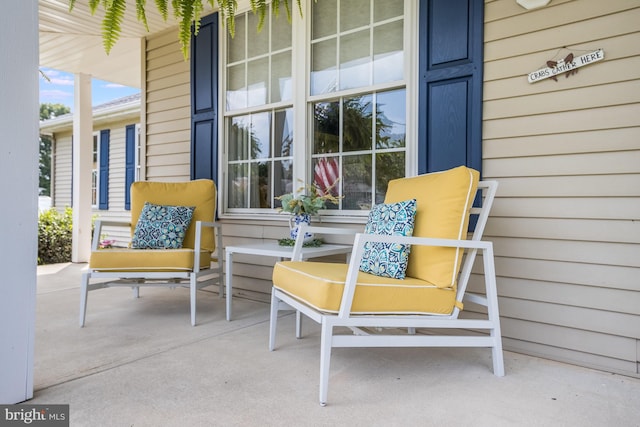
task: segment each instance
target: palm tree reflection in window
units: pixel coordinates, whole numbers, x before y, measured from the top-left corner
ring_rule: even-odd
[[[369,210],[373,203],[382,203],[389,180],[405,176],[406,121],[404,109],[405,89],[393,91],[370,94],[327,102],[319,102],[314,105],[314,137],[312,145],[314,184],[321,188],[325,188],[331,183],[322,176],[341,176],[339,190],[344,197],[341,201],[341,210]],[[329,209],[339,209],[328,205]],[[339,129],[342,123],[342,135]]]

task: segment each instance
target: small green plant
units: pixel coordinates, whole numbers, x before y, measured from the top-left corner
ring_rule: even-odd
[[[314,184],[304,187],[299,188],[297,194],[291,193],[284,194],[275,198],[281,201],[282,207],[278,210],[296,215],[304,214],[317,215],[318,211],[325,208],[327,203],[329,203],[337,205],[342,197],[333,195],[333,191],[338,181],[337,179],[334,183],[323,191],[318,185]]]
[[[38,265],[68,262],[71,262],[72,246],[72,209],[68,207],[61,213],[53,208],[39,213],[38,232]]]

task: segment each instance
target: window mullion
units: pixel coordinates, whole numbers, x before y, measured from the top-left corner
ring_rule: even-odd
[[[307,103],[307,93],[309,85],[309,71],[308,67],[310,57],[306,45],[311,30],[310,25],[311,19],[302,19],[297,13],[292,15],[292,79],[293,91],[292,95],[293,107],[293,121],[294,125],[293,134],[293,191],[297,188],[299,182],[308,183],[308,172],[311,166],[309,141],[312,137],[313,129],[308,128],[307,123],[312,123],[311,109]],[[303,16],[308,16],[310,9],[307,2],[302,1]]]

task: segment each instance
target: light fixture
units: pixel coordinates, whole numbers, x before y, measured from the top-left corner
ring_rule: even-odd
[[[528,10],[539,8],[547,5],[551,0],[516,0],[517,3],[521,6]]]

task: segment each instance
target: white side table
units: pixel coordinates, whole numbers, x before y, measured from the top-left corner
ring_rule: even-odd
[[[226,270],[225,274],[226,282],[226,317],[229,322],[231,320],[232,306],[232,288],[233,266],[233,254],[243,254],[258,255],[278,258],[280,260],[291,257],[293,253],[293,247],[281,246],[276,242],[268,242],[266,243],[251,244],[225,247],[226,259]],[[318,247],[303,247],[302,254],[303,259],[341,254],[350,254],[352,250],[352,246],[348,245],[324,244]]]

